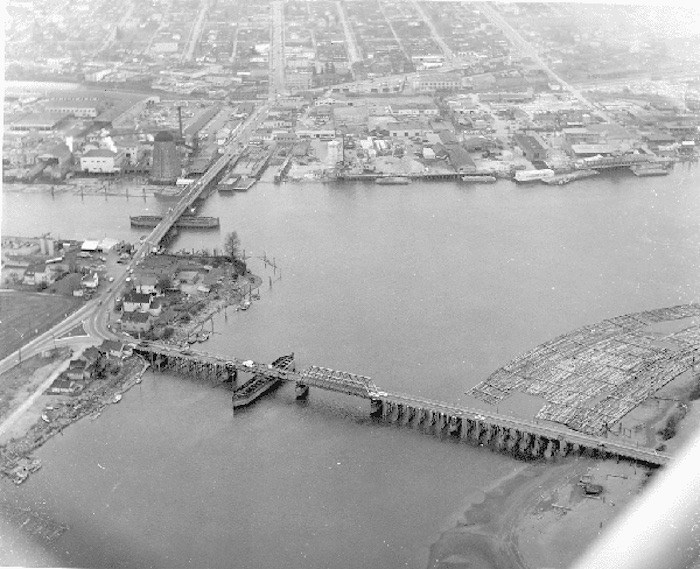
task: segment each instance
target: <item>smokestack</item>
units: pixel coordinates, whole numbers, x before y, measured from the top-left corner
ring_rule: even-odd
[[[181,141],[183,138],[183,132],[182,119],[181,106],[177,106],[178,111],[179,129],[179,134]]]

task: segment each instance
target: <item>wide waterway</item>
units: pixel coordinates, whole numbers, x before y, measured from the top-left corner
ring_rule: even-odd
[[[174,248],[220,248],[226,231],[237,230],[247,254],[275,256],[282,278],[253,257],[250,267],[264,278],[261,297],[249,312],[220,314],[205,350],[265,361],[294,350],[299,367],[314,364],[370,375],[381,388],[459,404],[474,404],[463,393],[510,358],[560,333],[617,314],[700,300],[700,169],[678,164],[671,175],[663,178],[597,177],[562,187],[439,183],[398,186],[309,184],[257,185],[246,194],[212,195],[200,213],[221,217],[220,233],[183,233]],[[339,567],[425,567],[428,547],[482,489],[521,464],[486,450],[374,423],[367,417],[368,403],[312,390],[308,403],[296,403],[290,385],[236,416],[231,413],[229,393],[177,377],[150,375],[96,421],[82,420],[37,452],[45,467],[19,489],[2,482],[7,499],[32,507],[71,528],[42,552],[32,552],[20,535],[0,550],[0,563],[24,563],[37,558],[46,564],[84,566]],[[128,216],[168,206],[151,198],[52,196],[9,192],[3,195],[3,234],[35,235],[48,231],[66,237],[138,237],[128,226]],[[533,403],[522,398],[499,411],[533,415]]]

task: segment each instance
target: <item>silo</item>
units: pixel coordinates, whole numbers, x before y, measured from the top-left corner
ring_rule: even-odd
[[[174,136],[170,133],[166,131],[161,131],[154,138],[153,157],[151,171],[151,181],[158,183],[174,183],[181,174],[181,170],[180,159]]]

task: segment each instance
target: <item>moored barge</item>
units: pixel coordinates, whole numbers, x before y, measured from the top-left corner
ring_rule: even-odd
[[[234,390],[232,397],[232,401],[234,409],[246,406],[252,403],[266,393],[279,386],[284,378],[276,374],[256,373],[252,379],[240,387]],[[279,357],[273,362],[270,367],[283,371],[294,371],[294,353]]]

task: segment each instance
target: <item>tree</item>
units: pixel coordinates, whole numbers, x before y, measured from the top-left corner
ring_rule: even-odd
[[[240,240],[237,234],[238,233],[234,231],[227,234],[225,239],[224,246],[224,250],[230,259],[233,261],[237,259],[240,253]]]
[[[163,274],[158,278],[157,285],[160,291],[164,293],[164,292],[172,287],[172,280],[169,274]]]

